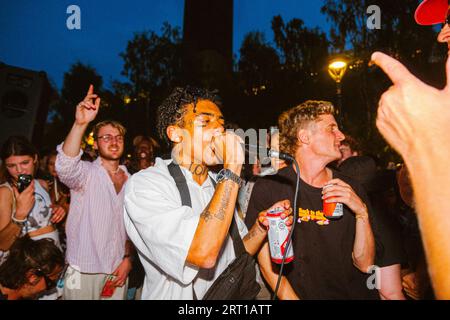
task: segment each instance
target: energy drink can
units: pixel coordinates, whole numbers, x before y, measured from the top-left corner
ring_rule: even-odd
[[[289,230],[285,223],[286,219],[282,219],[281,214],[286,210],[282,208],[276,208],[268,211],[266,217],[269,223],[268,237],[270,250],[271,258],[274,263],[281,264],[282,262],[283,256],[286,250],[289,234]],[[290,263],[294,258],[292,240],[285,259],[285,263]]]
[[[323,199],[323,213],[326,218],[330,220],[336,220],[342,217],[343,215],[343,204],[341,203],[328,203],[325,201],[332,198],[326,198],[328,199]],[[333,185],[331,184],[323,186],[323,190],[324,189]]]

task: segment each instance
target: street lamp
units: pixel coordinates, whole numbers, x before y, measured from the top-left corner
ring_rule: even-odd
[[[94,144],[94,133],[92,132],[91,131],[86,139],[86,142],[91,148]]]
[[[131,96],[130,98],[127,94],[123,99],[123,101],[125,105],[129,105],[131,102],[132,101]]]
[[[332,78],[336,83],[337,106],[336,112],[338,123],[342,126],[343,119],[342,114],[342,91],[341,82],[344,75],[347,69],[347,62],[342,59],[335,59],[329,64],[328,68],[328,72]]]

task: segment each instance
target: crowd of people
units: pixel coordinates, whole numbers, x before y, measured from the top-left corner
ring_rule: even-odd
[[[312,299],[385,299],[390,300],[450,298],[450,250],[448,246],[450,221],[445,214],[445,204],[450,194],[448,170],[444,161],[450,157],[450,139],[445,131],[450,119],[450,82],[442,91],[429,86],[414,77],[399,61],[377,51],[371,58],[392,80],[393,86],[381,96],[376,125],[388,142],[403,158],[404,164],[385,169],[358,144],[358,139],[341,132],[334,116],[334,105],[328,101],[307,100],[279,115],[277,130],[270,130],[270,148],[291,156],[283,160],[274,159],[268,164],[248,164],[244,140],[225,123],[217,93],[206,89],[189,87],[176,88],[157,109],[157,132],[166,145],[171,154],[162,158],[161,146],[154,137],[140,136],[133,138],[134,153],[131,159],[124,158],[126,128],[117,121],[109,120],[95,123],[101,100],[91,84],[84,99],[76,106],[74,123],[64,141],[43,158],[25,137],[10,136],[1,148],[0,199],[0,299],[63,299],[67,300],[184,299],[269,299],[272,294],[283,300]],[[269,212],[278,208],[292,233],[293,260],[285,264],[280,278],[280,265],[272,259],[268,241]],[[426,0],[416,11],[416,20],[422,24],[444,23],[437,40],[450,44],[449,5],[447,0]],[[93,129],[95,159],[83,157],[82,140],[91,125]],[[324,203],[341,203],[343,216],[336,220],[324,214]],[[237,285],[225,287],[224,278],[232,274]],[[450,58],[446,64],[447,80],[450,76]],[[297,182],[300,192],[295,197]]]

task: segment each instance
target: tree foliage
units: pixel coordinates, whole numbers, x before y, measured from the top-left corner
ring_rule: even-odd
[[[125,51],[119,55],[124,59],[124,64],[122,73],[128,80],[131,95],[136,96],[148,94],[151,95],[155,90],[159,90],[173,86],[179,79],[181,72],[181,40],[179,28],[173,28],[170,24],[164,23],[161,34],[159,35],[153,31],[148,31],[135,34],[133,39],[129,41]]]
[[[254,94],[262,90],[266,90],[273,87],[278,74],[280,70],[280,59],[275,49],[268,44],[265,40],[264,34],[260,32],[251,32],[246,35],[240,49],[240,58],[238,64],[238,70],[242,78],[245,93]]]
[[[103,79],[93,67],[84,64],[76,61],[64,75],[63,84],[60,95],[54,100],[50,108],[50,121],[47,126],[45,131],[44,148],[51,149],[57,144],[61,143],[64,138],[67,134],[72,126],[74,119],[76,106],[85,96],[90,84],[94,84],[95,92],[102,95],[103,91]],[[103,106],[106,104],[103,101]]]
[[[314,98],[329,98],[333,90],[330,86],[334,85],[327,76],[325,67],[328,56],[328,42],[325,34],[317,28],[309,28],[305,26],[303,21],[297,18],[285,23],[279,15],[272,19],[273,44],[266,41],[264,35],[260,32],[252,32],[246,35],[240,49],[240,55],[238,63],[239,91],[245,93],[236,104],[237,116],[235,121],[245,128],[267,128],[272,125],[276,125],[279,114],[283,111],[307,99]]]
[[[436,41],[436,31],[430,27],[417,26],[413,17],[418,0],[323,0],[322,12],[331,23],[329,38],[323,29],[307,27],[301,19],[295,18],[285,22],[281,16],[273,16],[271,41],[267,41],[263,33],[256,31],[247,34],[240,47],[233,74],[220,74],[221,68],[213,68],[216,74],[202,70],[191,70],[196,83],[190,83],[183,66],[183,45],[179,28],[164,23],[159,33],[148,31],[135,33],[120,56],[123,60],[122,74],[127,81],[112,81],[112,91],[104,90],[102,78],[93,68],[79,62],[73,65],[64,77],[64,83],[58,101],[52,105],[52,123],[48,126],[47,134],[51,142],[66,135],[72,124],[75,105],[84,97],[88,85],[92,83],[103,97],[103,104],[99,119],[110,118],[122,121],[129,131],[128,144],[136,134],[155,134],[155,109],[176,85],[199,84],[212,88],[221,88],[220,93],[225,103],[223,111],[227,118],[244,128],[265,128],[276,124],[278,115],[284,110],[309,99],[316,99],[336,101],[336,86],[327,73],[328,62],[336,54],[345,54],[351,64],[343,80],[343,95],[344,131],[361,140],[366,147],[366,151],[377,155],[385,160],[394,159],[395,155],[377,132],[375,125],[377,103],[381,93],[389,87],[390,82],[379,69],[368,67],[369,57],[374,50],[382,50],[401,60],[417,75],[433,85],[439,86],[444,80],[443,67],[445,51]],[[369,15],[366,9],[371,5],[377,5],[381,10],[381,29],[370,30],[366,24]],[[213,55],[206,51],[210,56],[205,61],[210,64],[218,63]]]
[[[344,106],[343,110],[346,114],[345,130],[349,133],[363,141],[367,151],[375,154],[386,161],[398,158],[381,137],[375,127],[375,117],[379,98],[382,92],[390,86],[390,82],[381,71],[368,66],[371,54],[375,51],[383,51],[397,58],[410,68],[412,72],[429,82],[437,86],[442,79],[436,71],[440,67],[435,63],[443,60],[436,41],[436,33],[432,28],[418,25],[414,19],[414,13],[418,4],[418,0],[363,0],[359,1],[343,0],[325,0],[322,10],[332,24],[330,31],[330,38],[332,50],[336,53],[346,52],[352,66],[344,78],[343,87],[343,96]],[[368,17],[367,8],[373,4],[380,7],[381,29],[369,29],[366,24]]]

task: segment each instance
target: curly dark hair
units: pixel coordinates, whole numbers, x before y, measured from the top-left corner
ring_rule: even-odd
[[[194,104],[194,113],[196,105],[199,100],[208,100],[214,103],[220,107],[221,105],[221,101],[217,90],[209,90],[207,89],[188,86],[183,88],[179,87],[175,88],[173,91],[157,109],[157,128],[159,136],[169,147],[171,145],[170,141],[166,133],[167,126],[174,125],[184,126],[183,118],[186,112],[186,105]]]
[[[27,272],[39,272],[48,275],[50,275],[58,266],[63,267],[65,262],[63,253],[60,250],[51,239],[32,240],[28,235],[16,240],[10,251],[8,258],[0,267],[0,284],[5,287],[11,289],[17,289],[29,282],[28,281]]]

